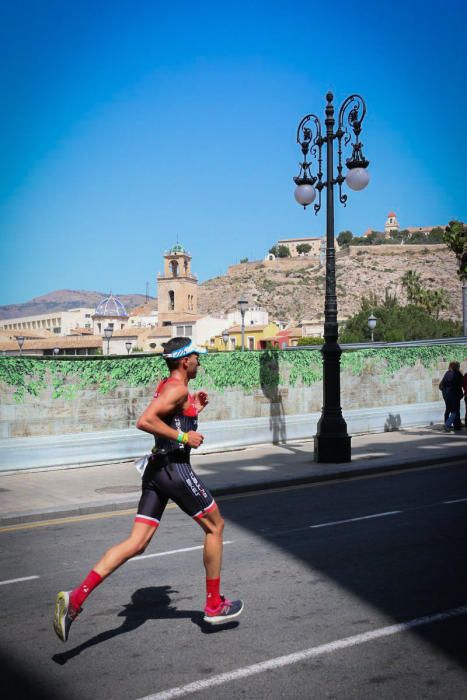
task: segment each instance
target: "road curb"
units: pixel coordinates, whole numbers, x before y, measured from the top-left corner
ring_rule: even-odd
[[[376,476],[404,470],[419,469],[442,464],[460,462],[465,458],[461,456],[452,454],[424,459],[410,460],[390,464],[342,466],[334,464],[329,467],[332,471],[280,479],[272,481],[258,481],[248,484],[237,484],[233,483],[225,487],[211,488],[214,497],[219,497],[259,491],[267,491],[287,487],[352,479],[372,475]],[[23,513],[8,513],[0,517],[0,527],[4,527],[22,524],[58,520],[63,518],[124,510],[136,507],[139,497],[139,491],[134,497],[117,499],[66,507],[45,509],[41,511],[31,511]]]

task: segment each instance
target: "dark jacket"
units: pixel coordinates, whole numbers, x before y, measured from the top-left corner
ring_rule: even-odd
[[[443,394],[444,400],[456,400],[462,398],[463,394],[462,385],[463,387],[463,376],[460,371],[448,370],[441,381],[439,387]]]

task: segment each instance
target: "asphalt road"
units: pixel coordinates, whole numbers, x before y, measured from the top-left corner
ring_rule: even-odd
[[[201,546],[202,530],[174,507],[167,510],[158,533],[144,556],[127,563],[93,593],[72,629],[68,643],[62,644],[51,629],[55,592],[77,585],[107,547],[126,536],[132,521],[132,515],[102,515],[44,527],[24,526],[8,531],[1,531],[0,626],[2,698],[132,699],[181,697],[238,699],[373,698],[467,698],[467,675],[467,471],[462,464],[434,468],[225,498],[219,502],[227,523],[223,587],[226,595],[245,599],[245,612],[239,621],[214,629],[203,624],[204,580],[200,549],[179,550]],[[161,694],[179,686],[181,692]]]

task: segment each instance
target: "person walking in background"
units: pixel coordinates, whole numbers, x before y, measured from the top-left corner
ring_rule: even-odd
[[[100,583],[130,558],[142,553],[148,545],[158,527],[169,498],[200,525],[205,534],[203,560],[206,573],[206,604],[204,610],[204,621],[209,624],[221,624],[239,616],[243,609],[242,600],[231,601],[220,594],[220,576],[222,559],[224,522],[217,505],[208,489],[192,469],[190,463],[190,450],[203,444],[203,435],[197,431],[198,423],[197,416],[208,403],[207,393],[200,391],[190,395],[188,388],[189,381],[195,378],[199,367],[199,354],[207,351],[193,345],[191,339],[179,337],[172,339],[164,345],[164,357],[171,375],[159,383],[152,401],[137,421],[138,428],[155,436],[155,445],[142,474],[142,494],[130,536],[122,542],[110,548],[96,564],[79,586],[71,591],[62,591],[57,594],[54,617],[54,630],[62,641],[67,641],[71,624],[81,611],[84,601]]]
[[[445,431],[449,432],[452,428],[459,431],[462,427],[460,415],[460,403],[463,393],[463,377],[460,371],[460,363],[454,361],[449,364],[449,368],[443,377],[438,387],[442,392],[445,403],[444,426]]]

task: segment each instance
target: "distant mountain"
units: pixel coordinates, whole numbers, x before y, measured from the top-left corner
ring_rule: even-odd
[[[101,300],[108,296],[108,294],[94,291],[77,290],[57,290],[47,294],[34,298],[27,302],[20,304],[13,304],[0,306],[0,319],[7,319],[55,312],[68,310],[72,308],[85,307],[89,308],[96,307]],[[115,294],[122,302],[128,311],[145,303],[146,299],[146,295],[136,294]],[[150,301],[154,301],[155,305],[158,305],[156,301],[153,297],[149,297]]]

